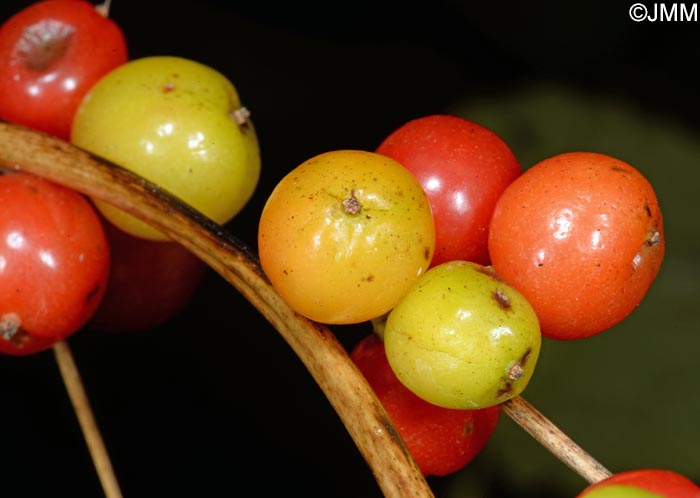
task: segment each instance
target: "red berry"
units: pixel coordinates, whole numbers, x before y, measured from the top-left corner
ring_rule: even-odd
[[[98,12],[93,4],[84,0],[46,0],[34,3],[9,18],[0,28],[0,119],[27,126],[68,140],[74,114],[83,97],[96,81],[112,69],[127,61],[127,49],[124,35],[116,23]]]
[[[109,248],[100,219],[89,201],[77,192],[34,176],[22,173],[0,174],[0,294],[0,352],[15,355],[26,355],[42,350],[74,333],[90,319],[103,297],[108,281],[110,258]]]
[[[484,447],[494,431],[500,414],[500,405],[478,410],[461,410],[444,408],[433,405],[419,398],[402,385],[391,369],[386,356],[383,343],[377,334],[371,334],[358,343],[351,353],[351,358],[363,374],[373,389],[404,440],[415,461],[424,474],[440,476],[455,472],[469,463]]]
[[[178,243],[167,241],[153,241],[130,235],[103,219],[103,222],[112,253],[110,278],[104,298],[91,321],[91,325],[100,330],[111,332],[129,332],[142,331],[161,325],[170,319],[188,303],[202,279],[206,266],[202,261]]]
[[[588,486],[577,498],[584,498],[589,491],[599,488],[611,485],[632,485],[647,491],[658,494],[666,498],[700,498],[700,487],[688,478],[678,473],[672,471],[660,469],[639,469],[617,473],[608,478]]]
[[[484,264],[489,264],[487,244],[489,222],[497,200],[505,188],[522,173],[520,166],[509,146],[495,133],[478,124],[456,116],[446,115],[431,115],[408,122],[391,133],[377,148],[377,152],[397,160],[417,177],[428,197],[432,208],[436,234],[436,246],[431,267],[447,261],[464,260]]]
[[[603,154],[582,152],[573,152],[548,158],[530,168],[507,188],[497,203],[491,223],[488,247],[495,272],[523,294],[537,313],[543,336],[558,339],[574,339],[588,337],[608,329],[621,321],[637,307],[658,274],[665,253],[665,240],[662,216],[654,189],[639,171],[623,161]]]

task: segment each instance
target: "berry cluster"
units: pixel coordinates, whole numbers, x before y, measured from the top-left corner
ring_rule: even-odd
[[[149,57],[129,61],[125,36],[102,5],[96,6],[86,0],[48,0],[32,4],[5,21],[0,28],[0,119],[55,136],[141,175],[156,188],[171,191],[216,222],[223,223],[235,216],[251,197],[259,178],[260,164],[257,137],[247,110],[241,104],[235,88],[222,74],[198,62],[176,57]],[[184,248],[126,212],[97,199],[87,199],[79,193],[18,171],[4,170],[0,180],[5,198],[0,209],[2,228],[0,296],[1,352],[17,355],[35,354],[72,335],[87,323],[99,329],[118,332],[150,329],[173,317],[190,299],[204,274],[205,264]]]
[[[376,151],[336,150],[315,156],[288,173],[273,190],[261,214],[258,238],[261,266],[278,292],[298,313],[329,325],[371,321],[374,330],[352,350],[351,356],[385,406],[425,475],[445,475],[466,466],[483,448],[496,426],[501,405],[524,391],[535,369],[543,336],[555,340],[581,340],[613,328],[640,304],[659,272],[665,253],[664,222],[653,187],[634,167],[614,157],[594,152],[570,152],[547,158],[523,172],[515,156],[501,137],[475,122],[451,115],[432,115],[410,121],[383,139]],[[667,497],[698,496],[700,488],[680,475],[654,469],[618,474],[605,481],[605,486],[632,487],[632,493],[655,492]],[[683,492],[673,489],[674,479],[686,483]],[[413,175],[401,175],[401,167]]]
[[[356,344],[349,356],[376,393],[424,475],[446,475],[462,468],[476,457],[494,433],[503,404],[521,395],[534,375],[543,338],[577,341],[604,332],[626,318],[642,301],[659,272],[666,251],[663,218],[653,187],[634,167],[614,157],[594,152],[570,152],[547,158],[523,172],[513,152],[497,134],[475,122],[451,115],[432,115],[410,121],[386,137],[374,151],[334,150],[315,155],[288,173],[272,191],[261,214],[257,241],[261,268],[280,297],[299,315],[326,325],[370,323],[374,331]],[[144,189],[168,191],[218,226],[234,218],[251,198],[260,176],[260,152],[253,123],[233,84],[218,71],[190,59],[156,56],[129,61],[125,37],[103,9],[83,0],[43,0],[19,12],[0,26],[0,119],[56,137],[142,177]],[[190,299],[205,269],[203,262],[131,212],[24,172],[7,169],[0,174],[0,353],[24,355],[45,351],[89,323],[100,329],[118,331],[150,329],[172,317]],[[637,497],[698,498],[700,488],[687,478],[668,470],[644,469],[614,474],[582,491],[579,497]]]

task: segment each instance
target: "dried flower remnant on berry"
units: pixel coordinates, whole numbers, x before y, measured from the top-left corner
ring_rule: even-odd
[[[351,196],[343,200],[342,204],[344,212],[351,215],[357,215],[361,210],[361,205],[359,201],[356,197],[353,190],[349,195]]]
[[[19,316],[13,312],[9,312],[11,313],[6,313],[0,317],[0,336],[7,341],[11,341],[14,336],[16,335],[20,328],[21,324],[21,320]]]

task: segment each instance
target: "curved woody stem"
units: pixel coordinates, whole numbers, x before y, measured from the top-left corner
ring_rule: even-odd
[[[221,227],[159,187],[132,173],[61,140],[21,127],[0,121],[0,165],[10,169],[32,173],[109,203],[145,221],[191,251],[236,288],[275,328],[293,349],[325,394],[368,464],[385,496],[389,498],[429,498],[434,495],[376,396],[329,328],[298,316],[277,294],[264,275],[257,258],[244,243]],[[553,453],[587,480],[592,483],[605,477],[610,473],[576,445],[520,397],[503,405],[505,412]],[[554,436],[547,439],[543,434]]]

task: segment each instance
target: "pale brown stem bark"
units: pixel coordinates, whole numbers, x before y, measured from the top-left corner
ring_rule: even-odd
[[[66,341],[60,341],[54,345],[53,349],[60,372],[78,420],[95,468],[106,498],[122,498],[121,490],[105,445],[94,416],[83,382],[71,351]]]
[[[573,470],[590,483],[598,482],[611,475],[610,471],[604,467],[588,453],[577,444],[573,440],[522,397],[516,397],[503,403],[502,410],[509,416],[547,449]]]

